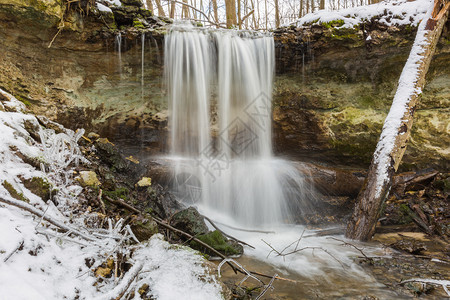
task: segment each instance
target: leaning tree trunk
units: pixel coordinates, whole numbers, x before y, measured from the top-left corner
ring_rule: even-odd
[[[409,57],[400,76],[398,88],[388,115],[385,121],[364,185],[358,196],[352,216],[347,227],[346,237],[364,241],[370,239],[374,233],[376,224],[379,217],[382,205],[390,190],[392,177],[399,165],[406,148],[406,144],[409,137],[413,121],[413,116],[420,96],[425,83],[425,77],[438,40],[448,16],[449,4],[448,0],[436,0],[434,4],[430,1],[430,7],[424,19],[419,25],[416,38]]]

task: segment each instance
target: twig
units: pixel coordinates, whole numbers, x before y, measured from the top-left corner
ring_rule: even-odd
[[[71,233],[79,236],[89,241],[97,241],[96,239],[89,236],[81,232],[62,223],[53,219],[53,218],[46,216],[45,213],[38,209],[37,209],[30,205],[25,202],[17,200],[10,199],[0,198],[0,202],[10,205],[14,206],[27,211],[37,216],[42,218],[53,225],[65,231],[71,231]]]
[[[242,25],[245,20],[251,15],[254,13],[254,10],[251,11],[241,19],[240,25]]]
[[[107,196],[104,197],[108,200],[108,201],[112,203],[123,207],[127,209],[140,215],[143,214],[139,210],[125,202],[120,200],[112,199],[111,197]]]
[[[198,9],[193,6],[183,2],[181,2],[174,0],[166,0],[169,2],[173,2],[181,5],[186,6],[200,13],[205,17],[208,22],[215,25],[219,27],[221,27],[220,24],[210,20],[208,16],[202,11]]]
[[[298,249],[296,249],[290,252],[286,253],[280,252],[268,243],[262,239],[263,242],[272,249],[269,253],[267,257],[273,252],[277,253],[277,256],[279,256],[283,257],[284,260],[286,256],[300,252],[307,249],[317,250],[321,250],[326,253],[340,264],[343,269],[345,269],[345,267],[340,260],[339,260],[327,250],[321,247],[313,246],[309,246]],[[292,242],[291,245],[293,244]]]
[[[276,278],[278,275],[279,274],[275,274],[272,278],[270,282],[266,285],[264,289],[255,299],[256,300],[258,300],[262,298],[269,288],[272,288],[273,290],[273,283]]]
[[[243,280],[240,281],[239,286],[249,278],[252,278],[259,282],[264,286],[265,285],[263,281],[262,281],[251,273],[251,272],[247,270],[240,264],[233,259],[229,258],[227,258],[223,260],[222,261],[218,266],[218,273],[219,279],[221,276],[221,269],[223,265],[223,264],[227,263],[230,265],[232,263],[236,265],[242,273],[246,274],[246,275]]]
[[[246,229],[234,227],[223,223],[218,222],[214,222],[216,223],[229,228],[235,230],[246,232],[254,232],[259,233],[272,234],[277,232],[271,231],[265,231],[250,229]]]
[[[12,255],[18,251],[22,246],[23,248],[24,242],[24,240],[22,240],[16,247],[3,261],[6,263]]]
[[[253,249],[255,249],[256,248],[251,245],[234,237],[229,235],[216,226],[214,222],[209,218],[203,215],[200,215],[209,222],[214,228],[220,232],[225,236],[239,243],[243,244],[252,248]]]
[[[98,300],[104,300],[117,299],[115,300],[121,299],[129,287],[139,274],[142,269],[144,266],[144,261],[141,260],[136,263],[126,274],[121,281],[114,289],[103,295],[95,299]]]
[[[154,216],[152,216],[153,220],[158,224],[172,231],[180,234],[185,236],[189,239],[191,239],[200,244],[204,247],[208,249],[215,254],[224,259],[227,259],[227,257],[213,248],[209,245],[189,234],[179,229],[173,227],[162,220]],[[106,196],[107,200],[113,203],[124,207],[140,215],[142,215],[141,211],[138,210],[132,206],[120,200],[111,199],[110,197]],[[231,266],[235,273],[237,272],[234,266],[230,264],[229,265]]]
[[[356,249],[358,251],[363,255],[365,259],[371,260],[371,258],[370,258],[362,251],[363,250],[354,245],[345,241],[332,237],[328,237],[327,239],[332,239],[343,243],[343,245],[347,245],[352,247]]]
[[[102,189],[99,189],[99,193],[97,199],[97,201],[100,207],[101,211],[103,215],[106,215],[106,211],[104,202],[102,200]]]
[[[267,278],[273,278],[273,276],[267,275],[259,272],[248,270],[247,270],[234,260],[230,258],[227,258],[226,261],[229,265],[232,262],[242,269],[237,269],[240,273],[245,274],[249,273],[252,275],[256,275]],[[275,279],[279,280],[286,281],[293,283],[298,283],[298,281],[281,277],[277,275],[276,274]],[[219,277],[221,276],[220,272],[222,267],[224,263],[224,261],[222,261],[219,265],[218,267]],[[264,283],[259,279],[255,279],[258,281]]]
[[[400,284],[402,284],[410,282],[419,282],[431,284],[439,285],[443,287],[443,288],[449,297],[450,295],[450,290],[449,292],[448,286],[450,286],[450,280],[442,280],[428,279],[414,278],[412,279],[404,280],[399,283]]]

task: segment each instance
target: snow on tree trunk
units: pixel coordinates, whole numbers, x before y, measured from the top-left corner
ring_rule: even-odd
[[[347,227],[346,237],[363,241],[372,238],[383,202],[389,194],[392,176],[398,168],[406,148],[406,144],[409,137],[413,121],[413,116],[420,96],[425,83],[425,77],[438,40],[448,16],[449,0],[438,0],[433,4],[430,0],[430,8],[418,28],[417,34],[408,59],[405,65],[399,80],[398,88],[388,115],[385,120],[381,135],[376,148],[366,180],[358,196],[352,216]]]

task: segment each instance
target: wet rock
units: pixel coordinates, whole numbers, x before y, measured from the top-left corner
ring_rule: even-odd
[[[66,132],[66,129],[60,124],[52,121],[46,117],[44,116],[36,116],[37,119],[40,125],[48,129],[50,129],[54,130],[57,134]]]
[[[39,134],[40,128],[40,127],[37,121],[35,120],[25,120],[24,123],[24,127],[25,129],[36,142],[41,143],[41,138]]]
[[[205,234],[209,231],[204,219],[194,207],[190,207],[180,211],[174,215],[171,220],[171,225],[190,234],[194,236]]]
[[[410,239],[404,239],[396,242],[392,244],[390,244],[390,247],[397,250],[406,252],[412,254],[419,254],[428,249],[426,247],[422,242]]]
[[[158,233],[158,226],[156,222],[152,219],[149,217],[150,218],[145,218],[141,216],[140,216],[138,217],[137,217],[131,221],[131,228],[137,239],[141,242],[147,240],[152,236],[157,233]]]
[[[94,144],[97,150],[100,160],[108,164],[111,168],[120,172],[128,171],[129,167],[127,162],[121,155],[117,147],[106,138],[98,138]]]
[[[122,4],[126,5],[139,7],[143,7],[143,2],[140,0],[121,0]]]
[[[134,196],[135,202],[135,206],[140,209],[144,211],[150,211],[158,216],[163,219],[169,218],[173,214],[180,208],[179,204],[175,199],[172,194],[158,184],[156,184],[151,187],[137,189],[137,190]]]

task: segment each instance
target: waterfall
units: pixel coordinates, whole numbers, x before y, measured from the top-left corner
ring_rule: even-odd
[[[143,100],[144,96],[144,84],[145,66],[144,62],[145,44],[145,33],[142,33],[141,36],[141,97]]]
[[[120,31],[117,36],[116,34],[115,41],[115,47],[118,53],[118,70],[120,78],[122,78],[122,53],[121,49],[122,45],[122,37]]]
[[[287,161],[275,158],[272,153],[271,120],[271,99],[274,70],[274,44],[272,36],[232,31],[216,31],[175,26],[165,39],[165,58],[164,62],[170,114],[169,118],[171,157],[176,161],[174,187],[180,199],[188,204],[196,205],[212,214],[226,216],[244,226],[257,226],[278,224],[284,222],[289,222],[310,211],[311,190],[305,184],[303,175]]]

